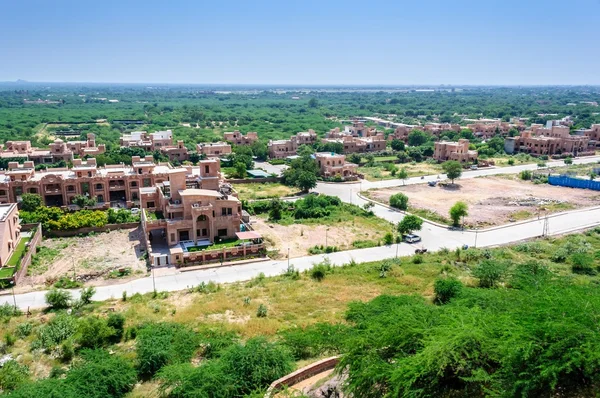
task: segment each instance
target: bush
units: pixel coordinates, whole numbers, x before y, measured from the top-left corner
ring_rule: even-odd
[[[116,355],[111,355],[105,351],[99,350],[84,350],[82,353],[83,363],[77,364],[68,372],[64,382],[78,392],[78,396],[89,398],[120,398],[132,390],[137,380],[135,371],[130,362]]]
[[[318,323],[304,328],[296,327],[279,332],[279,336],[282,340],[284,345],[289,349],[296,360],[304,360],[332,354],[337,354],[341,352],[346,340],[349,330],[347,326],[340,324]]]
[[[90,304],[92,298],[96,291],[94,287],[89,287],[81,289],[80,295],[80,299],[83,304]]]
[[[507,264],[501,262],[490,260],[485,260],[478,264],[472,271],[473,276],[479,279],[479,286],[486,288],[492,288],[496,286],[504,277],[508,269]]]
[[[409,197],[402,193],[398,193],[393,195],[392,195],[389,200],[390,206],[401,210],[406,211],[408,208]]]
[[[309,274],[311,278],[319,282],[323,280],[328,272],[330,272],[331,268],[331,265],[326,261],[321,262],[321,263],[313,265],[313,267],[309,270]]]
[[[595,275],[597,271],[593,268],[594,262],[594,258],[590,255],[586,253],[574,253],[571,257],[572,268],[572,272],[578,274],[591,275]]]
[[[82,283],[65,276],[63,276],[58,279],[53,285],[54,288],[61,289],[74,289],[82,286]]]
[[[528,170],[522,170],[519,175],[521,180],[531,180],[532,178],[532,172]]]
[[[262,318],[267,317],[268,311],[267,307],[263,304],[260,304],[257,310],[257,317]]]
[[[437,279],[434,283],[434,302],[437,304],[444,304],[448,303],[451,299],[459,295],[461,291],[463,286],[461,282],[454,278],[444,278],[442,279]]]
[[[110,313],[107,320],[107,326],[114,329],[113,341],[119,342],[123,335],[124,331],[125,317],[120,313]]]
[[[105,346],[115,337],[116,333],[115,329],[107,325],[107,321],[101,318],[90,316],[80,320],[78,327],[78,341],[82,348],[99,348]]]
[[[18,324],[16,329],[16,333],[18,337],[23,339],[31,334],[33,330],[33,326],[32,323],[28,322]]]
[[[76,331],[77,323],[75,317],[65,314],[58,314],[47,323],[39,328],[37,332],[37,338],[32,345],[32,348],[41,348],[49,352],[55,348],[64,341],[73,336]]]
[[[384,236],[383,240],[385,245],[390,245],[394,243],[394,236],[391,232],[387,232]]]
[[[224,365],[224,372],[236,381],[236,392],[234,396],[242,396],[258,389],[264,388],[277,379],[293,371],[294,367],[293,358],[287,349],[280,345],[268,342],[265,338],[252,338],[247,341],[245,345],[235,345],[226,350],[221,358]]]
[[[136,347],[137,361],[137,365],[139,373],[144,376],[152,376],[165,365],[175,364],[189,362],[199,343],[197,334],[182,325],[173,323],[149,323],[141,327],[137,332]]]
[[[16,316],[20,315],[20,311],[19,310],[15,308],[15,306],[7,302],[1,305],[0,306],[0,318],[4,319],[8,319],[14,316]]]
[[[27,381],[29,377],[29,370],[27,366],[19,364],[16,360],[10,360],[6,362],[0,368],[0,391],[7,392],[11,391],[15,389],[19,386]]]
[[[51,308],[56,309],[61,309],[68,308],[72,299],[71,293],[67,291],[54,288],[46,293],[45,298],[47,303]]]
[[[419,255],[416,255],[412,256],[412,263],[415,264],[422,264],[424,260],[423,259],[423,255],[417,254]]]

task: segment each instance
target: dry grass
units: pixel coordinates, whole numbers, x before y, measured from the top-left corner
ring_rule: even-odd
[[[240,200],[255,200],[276,198],[292,196],[298,193],[298,189],[278,183],[248,183],[246,184],[234,184],[233,187],[238,192]]]

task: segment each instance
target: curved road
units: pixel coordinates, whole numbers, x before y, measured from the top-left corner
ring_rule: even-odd
[[[290,264],[300,271],[308,269],[327,258],[333,264],[340,265],[351,261],[366,262],[414,254],[415,247],[424,247],[430,250],[435,250],[445,247],[451,249],[465,245],[483,247],[495,246],[541,236],[546,228],[549,235],[556,235],[591,227],[600,224],[600,207],[585,209],[556,214],[540,220],[536,219],[478,231],[452,231],[445,227],[427,222],[420,233],[424,241],[416,245],[403,244],[363,249],[358,249],[323,255],[307,256],[291,259]],[[288,260],[278,261],[268,261],[177,273],[155,277],[156,289],[160,291],[177,291],[206,282],[228,283],[248,280],[263,272],[267,276],[275,276],[280,274],[287,268]],[[408,179],[404,182],[400,180],[389,180],[377,182],[360,182],[349,184],[336,184],[320,183],[315,190],[321,193],[337,196],[343,201],[360,205],[367,201],[359,196],[359,192],[370,188],[391,187],[405,184],[416,184],[438,179],[436,175]],[[103,300],[121,297],[124,290],[129,294],[153,292],[153,277],[145,277],[125,283],[97,287],[94,300]],[[484,169],[464,172],[462,178],[471,178],[490,175],[518,173],[523,170],[537,170],[537,165],[521,165],[509,167]],[[15,295],[17,306],[23,309],[45,307],[45,290]],[[396,223],[402,219],[403,214],[376,203],[373,210],[376,215],[391,222]],[[574,160],[575,164],[594,163],[600,161],[600,157],[588,157]],[[13,302],[13,295],[5,294],[0,297],[0,304]],[[563,162],[548,162],[548,168],[562,166]],[[80,291],[74,290],[72,295],[77,298]]]

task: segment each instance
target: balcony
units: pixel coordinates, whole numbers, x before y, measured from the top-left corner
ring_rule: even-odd
[[[124,183],[122,184],[109,184],[109,190],[124,190],[126,189],[126,185]]]
[[[44,191],[46,195],[47,194],[58,194],[62,193],[62,190],[58,187],[45,187]]]

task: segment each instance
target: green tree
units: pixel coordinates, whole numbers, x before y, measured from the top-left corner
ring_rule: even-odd
[[[390,206],[405,211],[408,209],[408,204],[409,200],[408,196],[402,193],[399,193],[392,195],[389,200]]]
[[[72,199],[72,203],[80,207],[80,208],[84,208],[90,206],[94,206],[96,203],[96,198],[91,198],[85,195],[77,195]]]
[[[405,149],[405,143],[402,141],[397,139],[393,139],[391,142],[391,148],[395,151],[401,151]]]
[[[271,220],[276,221],[281,219],[282,218],[283,208],[283,203],[281,200],[277,199],[273,199],[270,203],[269,208],[269,220]]]
[[[42,200],[41,196],[36,194],[24,193],[21,197],[22,201],[21,202],[21,209],[28,212],[35,212],[38,208],[42,207]]]
[[[116,332],[113,328],[108,326],[105,319],[93,316],[89,316],[80,320],[78,326],[78,341],[82,348],[99,348],[108,345],[115,336]]]
[[[468,215],[468,206],[465,202],[461,201],[458,201],[450,208],[449,213],[451,219],[454,226],[459,226],[460,224],[460,220]]]
[[[462,175],[462,166],[459,162],[455,161],[447,161],[442,164],[442,168],[444,172],[451,181],[452,184],[454,184],[454,180],[458,178]]]
[[[405,185],[405,181],[408,177],[408,172],[406,168],[404,167],[403,166],[397,174],[397,177],[403,181],[403,185]]]
[[[16,360],[9,360],[4,363],[2,367],[0,367],[0,390],[6,392],[12,391],[24,383],[28,381],[29,377],[29,370],[27,366],[19,364]]]
[[[68,308],[71,302],[72,298],[71,293],[65,290],[57,289],[52,289],[46,293],[45,298],[46,302],[51,308],[56,309],[61,309]]]
[[[303,171],[298,175],[297,186],[299,188],[306,193],[317,186],[317,178],[315,174],[308,171]]]
[[[318,105],[318,100],[314,98],[311,98],[308,102],[308,106],[311,108],[316,108]]]
[[[403,235],[408,234],[414,231],[418,231],[422,229],[423,220],[417,216],[413,215],[406,215],[399,223],[397,228],[399,233]]]
[[[440,278],[435,280],[434,285],[434,302],[437,304],[444,304],[448,303],[451,299],[459,295],[463,287],[462,283],[455,278],[448,277],[450,278]]]
[[[424,144],[429,141],[431,137],[426,133],[420,130],[413,130],[408,136],[408,144],[411,146],[420,146]]]
[[[479,280],[479,286],[486,288],[493,288],[503,279],[506,274],[508,270],[508,266],[506,263],[494,260],[484,260],[475,267],[472,271],[472,275]]]
[[[245,163],[241,162],[238,162],[234,164],[236,178],[246,178],[247,174],[247,167]]]

